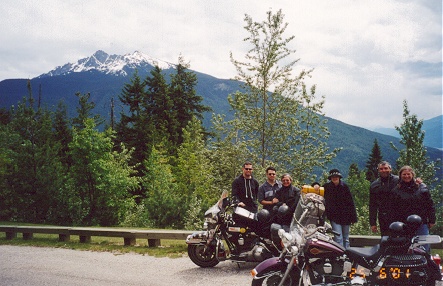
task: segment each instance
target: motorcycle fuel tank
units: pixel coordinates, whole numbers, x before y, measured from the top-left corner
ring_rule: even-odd
[[[334,256],[334,257],[342,255],[345,251],[343,249],[330,242],[317,239],[313,238],[315,239],[309,239],[306,244],[305,247],[305,253],[307,257],[312,258],[324,258]]]

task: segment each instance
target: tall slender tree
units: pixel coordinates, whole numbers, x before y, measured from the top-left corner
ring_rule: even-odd
[[[378,165],[382,160],[382,156],[381,152],[377,139],[374,139],[374,143],[372,148],[371,153],[366,163],[366,179],[371,182],[378,178]]]
[[[171,76],[171,81],[169,86],[170,98],[174,104],[173,104],[172,109],[173,113],[176,117],[173,123],[171,122],[172,126],[176,127],[176,130],[171,131],[170,138],[176,148],[183,142],[183,130],[195,115],[198,119],[202,119],[203,113],[211,110],[209,107],[202,104],[203,99],[202,96],[196,94],[195,87],[197,84],[197,77],[195,73],[189,70],[190,65],[184,61],[184,57],[180,56],[174,72]]]
[[[229,122],[225,132],[233,132],[237,141],[244,141],[254,157],[252,160],[263,168],[271,163],[280,165],[282,169],[291,172],[295,177],[295,181],[302,182],[310,178],[313,168],[323,166],[333,158],[337,150],[329,151],[325,143],[329,135],[325,120],[321,116],[324,98],[317,100],[315,94],[315,85],[310,88],[306,88],[305,79],[311,76],[312,70],[302,70],[298,75],[293,76],[293,67],[299,61],[289,58],[296,52],[288,47],[295,36],[285,38],[284,34],[288,25],[284,20],[283,14],[280,9],[277,13],[267,12],[266,20],[262,22],[255,22],[249,15],[245,15],[246,31],[250,34],[245,39],[251,46],[243,61],[237,60],[230,53],[231,61],[238,71],[235,79],[244,82],[243,89],[229,96],[228,100],[231,107],[234,111],[234,119]]]

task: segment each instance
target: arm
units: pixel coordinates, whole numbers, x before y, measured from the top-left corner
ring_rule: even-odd
[[[372,232],[375,233],[378,231],[377,228],[377,217],[378,209],[377,194],[377,190],[374,185],[373,187],[372,184],[369,191],[370,192],[369,199],[369,220]]]

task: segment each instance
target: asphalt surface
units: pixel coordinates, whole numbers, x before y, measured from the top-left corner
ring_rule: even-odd
[[[0,250],[0,285],[10,286],[23,285],[66,285],[70,286],[85,285],[111,286],[124,285],[144,285],[155,286],[172,285],[176,286],[187,285],[209,285],[213,286],[224,285],[251,285],[250,271],[256,264],[249,263],[239,266],[235,263],[228,261],[223,262],[213,268],[201,268],[192,263],[188,257],[178,258],[158,258],[136,254],[115,254],[107,252],[96,252],[51,248],[47,248],[1,245]]]

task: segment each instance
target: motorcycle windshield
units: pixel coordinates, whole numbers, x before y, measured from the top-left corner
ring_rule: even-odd
[[[223,205],[223,200],[228,197],[228,193],[227,191],[223,191],[221,197],[218,202],[211,207],[205,212],[205,216],[212,215],[214,215],[220,212]]]
[[[211,207],[205,212],[205,216],[210,215],[216,214],[220,212],[219,203],[217,202],[216,204]]]

